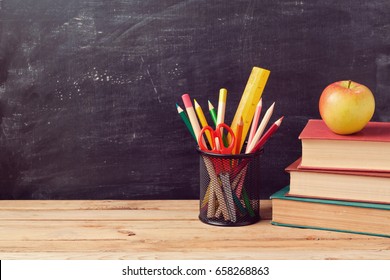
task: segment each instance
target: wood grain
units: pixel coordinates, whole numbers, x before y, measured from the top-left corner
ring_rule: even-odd
[[[198,220],[199,201],[186,200],[100,201],[0,201],[0,259],[7,259],[390,259],[390,239],[334,232],[279,227],[270,225],[271,213],[271,201],[261,201],[261,221],[253,225],[241,227],[219,227],[207,225]]]

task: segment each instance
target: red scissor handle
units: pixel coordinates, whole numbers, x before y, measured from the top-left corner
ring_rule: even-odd
[[[210,126],[207,126],[203,127],[199,135],[198,140],[199,146],[202,151],[206,151],[211,152],[218,153],[218,151],[216,148],[214,135],[214,131]],[[207,147],[204,139],[208,139],[203,136],[206,136],[206,131],[209,131],[209,135],[210,133],[212,143],[209,143],[212,148],[210,149]]]
[[[233,131],[229,126],[224,123],[222,123],[218,125],[215,131],[216,134],[218,134],[218,138],[220,143],[220,153],[223,154],[232,154],[232,152],[235,146],[235,136]],[[231,136],[231,139],[229,144],[228,147],[225,147],[223,143],[223,129],[226,129],[227,133]]]
[[[231,154],[234,148],[235,144],[235,137],[234,133],[231,128],[227,125],[223,123],[220,123],[214,131],[210,126],[207,126],[203,127],[199,135],[198,142],[201,150],[215,153],[220,154]],[[231,135],[231,140],[228,147],[225,147],[223,141],[223,129],[226,129],[227,133]],[[211,136],[211,142],[213,143],[209,143],[212,148],[210,149],[207,147],[203,140],[207,130],[209,132]]]

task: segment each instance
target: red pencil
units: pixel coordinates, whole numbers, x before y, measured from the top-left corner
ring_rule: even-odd
[[[250,152],[253,153],[259,150],[276,131],[279,127],[284,117],[282,117],[276,121],[267,131],[261,138]],[[235,178],[249,162],[249,159],[243,159],[239,164],[234,167],[231,173],[231,178]]]
[[[284,117],[283,115],[282,117],[275,122],[260,139],[256,144],[252,150],[249,152],[252,153],[258,151],[268,140],[276,131],[280,126]]]

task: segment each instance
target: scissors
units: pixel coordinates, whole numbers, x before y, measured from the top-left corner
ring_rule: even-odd
[[[203,127],[199,135],[199,146],[201,150],[218,154],[232,154],[232,152],[235,146],[235,137],[234,133],[230,127],[224,123],[219,123],[214,131],[210,126],[207,126]],[[231,140],[228,147],[225,147],[223,141],[223,129],[226,129],[227,133],[231,136]],[[206,133],[207,131],[211,137],[211,143],[209,143],[211,147],[211,149],[208,148],[205,142],[203,137]]]

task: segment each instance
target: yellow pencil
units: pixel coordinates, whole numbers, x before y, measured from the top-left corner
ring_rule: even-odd
[[[217,125],[223,123],[224,123],[226,106],[227,95],[227,91],[225,88],[221,88],[219,94],[219,100],[217,114]]]
[[[202,126],[203,127],[208,126],[208,125],[207,121],[205,117],[202,109],[195,99],[194,98],[195,110],[197,115],[200,122]],[[213,143],[210,132],[207,129],[206,131],[206,136],[211,147],[212,149],[213,147]]]
[[[226,105],[227,95],[227,91],[225,88],[221,88],[223,89],[220,89],[218,106],[217,115],[217,125],[224,123],[225,117]],[[226,136],[221,129],[222,138],[224,146],[227,147],[228,145],[228,140]]]

